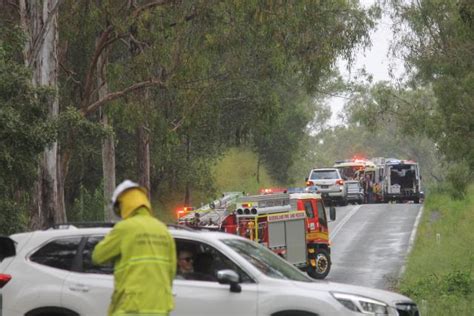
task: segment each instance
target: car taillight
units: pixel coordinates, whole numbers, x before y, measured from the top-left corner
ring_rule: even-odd
[[[340,179],[336,181],[336,184],[339,185],[343,185],[344,184],[343,180]]]
[[[11,279],[12,278],[11,275],[5,274],[0,274],[0,289],[4,287]]]
[[[306,184],[306,186],[313,186],[314,184],[314,182],[312,181],[307,181]]]

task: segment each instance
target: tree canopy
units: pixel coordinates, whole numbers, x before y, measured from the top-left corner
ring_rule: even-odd
[[[282,183],[291,180],[290,169],[305,139],[308,126],[316,115],[326,116],[327,112],[311,99],[332,76],[337,58],[352,59],[354,49],[370,44],[369,33],[379,13],[376,7],[365,9],[355,1],[298,1],[285,4],[275,1],[111,1],[51,1],[51,18],[40,21],[48,30],[48,23],[58,23],[52,38],[37,34],[26,42],[20,39],[8,67],[15,67],[8,75],[17,76],[21,73],[26,83],[29,73],[37,64],[27,62],[30,57],[23,55],[22,46],[35,50],[56,37],[55,49],[49,51],[50,57],[57,62],[57,92],[59,103],[59,115],[53,120],[40,109],[40,92],[22,93],[19,85],[11,86],[14,80],[1,78],[8,93],[5,104],[15,101],[15,96],[21,96],[29,115],[37,115],[36,123],[17,129],[18,124],[5,125],[5,133],[25,138],[24,144],[35,143],[24,156],[31,164],[31,173],[35,173],[39,148],[45,148],[50,141],[57,141],[59,170],[59,197],[63,196],[69,219],[100,219],[97,212],[84,211],[84,206],[101,208],[104,201],[98,198],[105,179],[102,173],[103,140],[113,135],[114,139],[117,179],[140,178],[144,161],[150,160],[149,171],[151,193],[159,196],[179,192],[191,203],[192,192],[197,190],[212,193],[214,189],[210,168],[226,149],[232,146],[246,146],[254,149],[271,174]],[[8,26],[22,33],[32,29],[33,20],[24,19],[37,3],[26,0],[26,6],[15,5],[14,1],[2,5]],[[36,125],[52,126],[52,133],[38,133]],[[19,189],[25,194],[34,195],[31,188]],[[10,160],[17,168],[21,168],[20,159]],[[102,124],[104,115],[108,116],[109,124]],[[19,129],[22,135],[13,134]]]

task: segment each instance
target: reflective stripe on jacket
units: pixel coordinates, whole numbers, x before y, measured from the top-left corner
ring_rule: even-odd
[[[92,256],[93,261],[98,264],[114,261],[114,291],[108,315],[148,315],[152,316],[165,315],[175,307],[172,294],[172,284],[176,271],[176,253],[174,240],[167,228],[162,222],[151,216],[146,208],[140,208],[130,217],[117,223],[107,236],[95,247]]]

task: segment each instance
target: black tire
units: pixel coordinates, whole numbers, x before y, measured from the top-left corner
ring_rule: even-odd
[[[414,201],[415,204],[419,204],[420,202],[419,198],[415,198]]]
[[[316,261],[316,266],[314,267],[310,264],[307,269],[307,272],[309,276],[315,279],[323,279],[329,274],[331,266],[331,262],[329,253],[327,250],[323,249],[316,249],[316,252],[310,256],[310,259],[315,259]]]

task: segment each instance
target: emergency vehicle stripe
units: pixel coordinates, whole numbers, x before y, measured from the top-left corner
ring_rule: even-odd
[[[162,263],[162,262],[166,263],[170,263],[170,260],[163,257],[135,257],[125,262],[115,269],[115,271],[119,271],[125,268],[130,265],[145,263]]]
[[[313,233],[308,233],[306,237],[307,240],[320,239],[328,239],[328,233],[326,232],[311,232]]]

